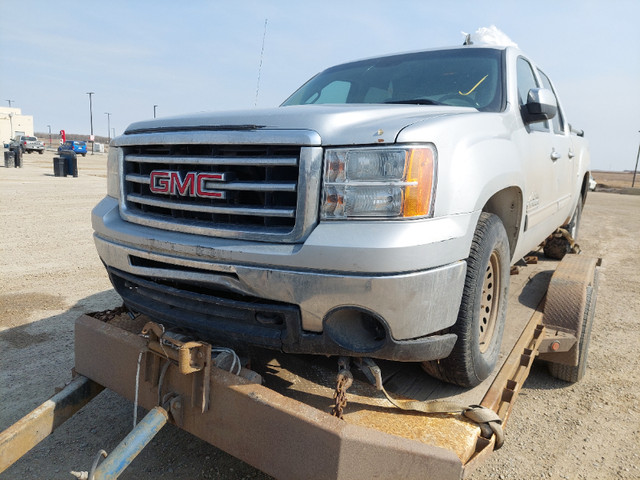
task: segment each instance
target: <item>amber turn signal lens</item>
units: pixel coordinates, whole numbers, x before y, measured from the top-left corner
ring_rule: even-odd
[[[432,198],[434,178],[434,165],[435,161],[433,148],[416,148],[409,151],[409,157],[406,181],[409,185],[406,187],[403,211],[403,217],[425,216],[429,214],[432,204]]]

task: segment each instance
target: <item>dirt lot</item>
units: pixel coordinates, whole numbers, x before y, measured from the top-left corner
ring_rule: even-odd
[[[473,474],[473,479],[526,479],[537,478],[582,479],[640,479],[640,358],[638,354],[640,306],[640,196],[599,192],[591,193],[584,212],[580,243],[585,253],[604,258],[587,376],[574,386],[551,378],[542,365],[534,366],[506,428],[506,444]],[[98,154],[79,159],[79,178],[54,178],[51,151],[41,155],[25,155],[24,169],[0,169],[0,429],[6,428],[51,395],[55,388],[69,380],[73,361],[73,321],[82,313],[110,308],[119,304],[93,246],[89,210],[104,195],[106,154]],[[70,479],[69,470],[88,470],[95,453],[102,449],[109,451],[129,432],[133,405],[111,392],[105,392],[2,475],[0,479]],[[175,428],[167,426],[120,478],[238,479],[267,478],[264,474]]]

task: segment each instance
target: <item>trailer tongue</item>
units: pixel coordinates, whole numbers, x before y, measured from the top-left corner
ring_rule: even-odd
[[[568,381],[578,381],[584,373],[596,297],[598,260],[570,254],[560,263],[545,261],[526,267],[527,274],[513,277],[502,365],[497,374],[477,387],[467,390],[414,374],[416,366],[382,361],[377,365],[366,359],[341,359],[336,388],[336,359],[281,354],[265,350],[252,351],[249,364],[242,364],[233,352],[166,331],[142,315],[132,319],[126,314],[105,321],[85,315],[77,318],[75,333],[75,369],[78,375],[64,390],[0,435],[0,473],[105,387],[116,392],[150,411],[138,424],[134,414],[134,429],[112,453],[98,452],[91,471],[77,473],[78,478],[101,479],[116,478],[168,421],[277,478],[426,478],[461,479],[502,442],[501,425],[505,423],[536,356],[540,355],[551,364],[550,372]]]

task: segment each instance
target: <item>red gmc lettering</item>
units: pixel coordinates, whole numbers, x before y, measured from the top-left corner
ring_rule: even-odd
[[[194,172],[188,172],[183,179],[179,172],[158,170],[150,173],[150,190],[154,193],[187,196],[195,196],[225,199],[225,192],[215,190],[208,188],[207,182],[212,181],[225,181],[225,174],[205,173],[198,174]]]
[[[150,177],[150,190],[155,193],[170,194],[170,176],[171,172],[165,171],[152,171]]]
[[[180,174],[177,172],[171,172],[171,193],[173,194],[177,193],[183,196],[188,195],[195,196],[195,173],[191,172],[186,174],[184,181],[180,178]]]
[[[205,182],[213,180],[214,181],[220,181],[224,179],[223,175],[219,174],[198,174],[197,191],[197,195],[203,197],[224,198],[224,193],[220,191],[211,190],[207,190]]]

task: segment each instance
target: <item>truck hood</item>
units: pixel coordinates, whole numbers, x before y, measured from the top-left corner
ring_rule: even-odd
[[[133,123],[125,130],[125,135],[143,133],[201,130],[208,131],[220,131],[302,130],[313,131],[320,135],[322,145],[353,145],[389,143],[395,142],[399,132],[408,126],[420,122],[429,121],[439,117],[474,113],[478,113],[476,109],[464,107],[412,105],[351,104],[347,105],[308,105],[198,114],[149,120]]]

